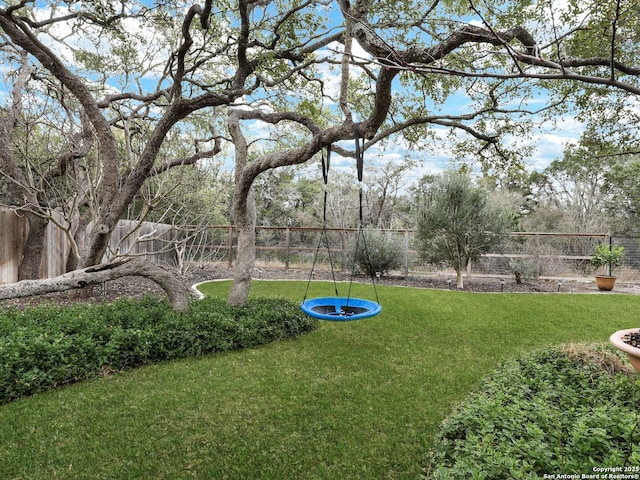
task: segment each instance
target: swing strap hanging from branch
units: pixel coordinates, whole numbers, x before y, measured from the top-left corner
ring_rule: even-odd
[[[363,231],[364,227],[363,202],[363,189],[362,185],[364,165],[364,139],[360,137],[359,125],[357,122],[354,126],[355,150],[357,171],[357,175],[359,184],[359,221],[353,260],[352,269],[347,297],[348,300],[351,295],[351,289],[357,266],[357,260],[361,238],[363,244],[365,260],[367,263],[368,269],[371,274],[371,279],[376,299],[376,303],[379,303],[375,280],[371,263],[370,253],[367,246],[366,236]]]
[[[330,146],[327,147],[327,159],[325,164],[324,153],[322,157],[323,180],[325,185],[324,194],[323,217],[323,234],[328,252],[334,285],[335,297],[326,297],[306,299],[313,274],[321,241],[319,242],[314,259],[312,269],[307,286],[301,308],[306,314],[319,319],[334,321],[344,321],[357,320],[377,316],[383,308],[379,305],[375,281],[373,283],[377,302],[351,297],[351,288],[355,271],[356,259],[360,237],[362,236],[367,260],[369,260],[365,238],[362,234],[363,224],[363,197],[362,184],[364,160],[363,156],[364,144],[360,145],[360,138],[358,124],[354,124],[354,128],[356,161],[360,186],[359,193],[359,225],[353,262],[353,267],[351,275],[347,297],[340,297],[338,293],[333,264],[326,228],[327,186],[330,161]]]
[[[326,148],[327,152],[326,161],[323,149],[321,156],[322,171],[324,186],[323,215],[323,228],[315,252],[311,270],[309,276],[308,281],[303,300],[303,304],[306,302],[307,296],[312,279],[315,272],[315,267],[323,239],[327,249],[333,282],[335,296],[338,297],[338,292],[332,256],[329,242],[327,228],[327,208],[328,192],[327,188],[330,165],[331,149],[330,143]]]

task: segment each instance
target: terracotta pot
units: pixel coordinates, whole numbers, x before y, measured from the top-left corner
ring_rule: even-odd
[[[599,290],[606,291],[611,291],[614,286],[616,278],[615,276],[598,275],[594,278],[596,278],[596,284]]]
[[[622,351],[626,353],[632,366],[640,373],[640,348],[635,347],[624,342],[623,338],[626,334],[633,333],[640,331],[640,328],[634,328],[630,329],[622,330],[616,332],[610,336],[610,342],[617,348]]]

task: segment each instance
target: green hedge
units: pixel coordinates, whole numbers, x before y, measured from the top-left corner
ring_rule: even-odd
[[[10,309],[0,315],[0,404],[52,388],[56,386],[95,377],[110,372],[161,361],[188,357],[258,345],[303,334],[317,328],[318,321],[303,314],[297,305],[282,299],[251,299],[244,307],[231,307],[219,300],[209,298],[193,302],[186,313],[174,312],[165,301],[152,298],[140,300],[125,299],[109,304],[88,306],[82,305],[69,307],[41,306],[24,310]]]
[[[490,378],[480,392],[471,395],[456,412],[444,422],[433,444],[425,478],[436,479],[527,479],[555,475],[594,475],[598,468],[629,468],[628,473],[637,474],[640,463],[640,385],[635,374],[615,373],[616,354],[600,347],[597,351],[579,355],[569,354],[561,348],[538,351],[507,363]]]

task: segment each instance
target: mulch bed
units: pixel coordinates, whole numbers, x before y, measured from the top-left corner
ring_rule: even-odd
[[[142,277],[126,277],[108,282],[100,286],[84,290],[50,294],[37,297],[0,301],[0,308],[11,306],[21,307],[43,303],[52,303],[60,305],[68,305],[78,303],[94,303],[111,302],[123,296],[138,298],[148,295],[164,295],[163,291],[154,283]],[[482,277],[465,278],[464,291],[502,293],[599,293],[593,281],[581,280],[543,280],[532,283],[517,284],[513,278]],[[454,275],[448,276],[444,275],[425,277],[392,275],[383,277],[377,282],[381,285],[388,285],[435,289],[456,290],[456,280]],[[185,276],[184,281],[189,284],[194,284],[202,281],[233,278],[233,270],[218,267],[193,269]],[[256,268],[254,279],[284,279],[308,281],[310,271]],[[614,293],[640,294],[640,286],[635,284],[617,284]],[[318,272],[313,279],[331,281],[333,277],[330,272]],[[336,281],[350,281],[350,274],[335,271]],[[353,281],[370,282],[367,277],[355,277]]]

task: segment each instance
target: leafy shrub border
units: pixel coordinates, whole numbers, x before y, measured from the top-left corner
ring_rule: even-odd
[[[537,351],[507,362],[486,381],[481,391],[472,394],[442,425],[433,443],[424,478],[435,479],[473,478],[478,479],[506,479],[542,478],[546,475],[573,474],[591,474],[598,468],[621,468],[640,465],[640,382],[626,369],[615,351],[604,346],[573,346]]]
[[[173,311],[165,301],[150,297],[140,300],[124,299],[108,304],[61,307],[50,305],[20,310],[13,308],[0,314],[0,404],[59,386],[142,365],[259,345],[303,334],[318,328],[318,321],[303,314],[297,304],[281,299],[251,299],[242,307],[230,307],[220,300],[208,298],[192,302],[188,310],[182,313]]]

